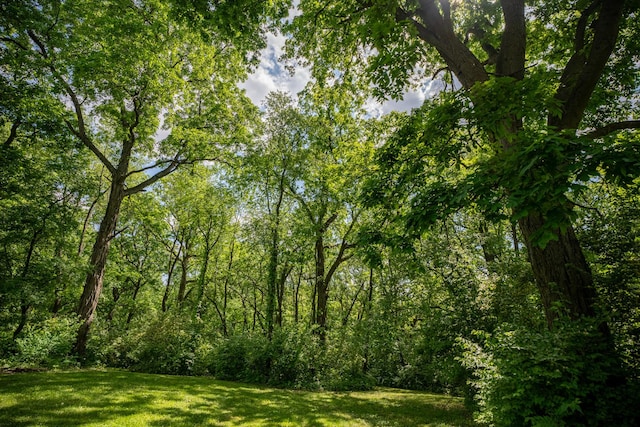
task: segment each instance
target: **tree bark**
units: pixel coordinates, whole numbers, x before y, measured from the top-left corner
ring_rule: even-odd
[[[568,227],[566,231],[556,230],[557,240],[549,241],[543,249],[532,240],[532,236],[544,226],[544,220],[541,214],[533,213],[521,219],[519,225],[526,246],[530,255],[530,261],[540,294],[548,325],[550,328],[558,314],[558,309],[565,310],[570,317],[575,319],[582,316],[591,317],[595,315],[594,306],[597,299],[590,268],[584,256],[579,242],[572,227]],[[554,307],[554,304],[561,304],[561,307]]]
[[[89,330],[93,322],[103,286],[104,275],[110,243],[115,231],[121,205],[124,198],[124,185],[125,173],[113,177],[106,211],[101,223],[92,251],[90,259],[91,270],[87,274],[83,291],[77,311],[82,323],[78,331],[73,351],[81,357],[85,356]]]
[[[318,334],[321,340],[324,341],[326,337],[327,304],[328,298],[328,292],[327,283],[325,279],[325,257],[324,248],[323,229],[317,233],[315,243],[315,279],[316,301],[316,307],[314,324],[318,326]]]

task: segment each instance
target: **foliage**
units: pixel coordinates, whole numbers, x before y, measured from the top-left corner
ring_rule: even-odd
[[[138,338],[139,340],[128,356],[132,361],[131,370],[142,372],[181,375],[201,375],[206,373],[204,360],[206,360],[210,346],[206,344],[200,335],[196,324],[188,317],[170,315],[161,316],[154,322],[150,324]]]
[[[465,350],[462,361],[467,368],[473,371],[474,378],[471,383],[476,390],[479,409],[477,420],[499,426],[558,426],[635,425],[637,415],[633,409],[637,403],[637,384],[626,382],[619,359],[610,352],[608,343],[592,319],[571,322],[566,319],[555,324],[553,330],[535,330],[504,325],[492,334],[478,332],[474,340],[462,340],[461,344]],[[618,372],[616,377],[611,377],[611,372]]]
[[[55,317],[36,325],[32,325],[27,328],[23,336],[16,340],[17,348],[17,352],[16,361],[18,365],[33,367],[45,367],[54,368],[75,366],[77,363],[74,358],[69,356],[75,337],[75,332],[78,322],[74,318]]]
[[[584,215],[581,221],[580,239],[590,253],[595,282],[602,300],[602,311],[606,315],[621,355],[627,365],[631,367],[637,376],[640,371],[640,266],[638,255],[640,251],[640,219],[638,181],[628,186],[616,186],[600,182],[592,183],[591,190],[584,198]]]

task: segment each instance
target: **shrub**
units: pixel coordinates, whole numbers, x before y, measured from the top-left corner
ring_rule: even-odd
[[[76,364],[76,360],[69,355],[75,341],[78,323],[75,319],[63,317],[56,317],[45,320],[40,323],[28,326],[21,338],[16,339],[17,350],[18,352],[16,359],[19,364],[24,364],[30,366],[45,367],[50,368],[71,366]]]
[[[598,330],[593,320],[570,321],[565,319],[557,321],[553,330],[532,331],[521,328],[499,328],[493,336],[479,332],[480,344],[464,340],[463,345],[465,351],[462,361],[465,366],[473,371],[475,376],[472,385],[475,389],[479,411],[477,417],[479,421],[498,426],[595,426],[606,425],[627,426],[636,425],[632,410],[637,394],[632,392],[633,385],[624,382],[619,360],[610,350],[610,344]]]
[[[214,350],[211,359],[211,363],[208,370],[217,378],[223,380],[241,380],[245,379],[245,372],[247,364],[247,350],[248,352],[247,340],[242,336],[233,336],[220,342]]]
[[[209,357],[207,349],[210,348],[199,332],[197,327],[191,320],[167,314],[151,324],[141,335],[137,345],[127,356],[132,362],[131,369],[142,372],[181,375],[202,375],[207,373],[205,360]]]

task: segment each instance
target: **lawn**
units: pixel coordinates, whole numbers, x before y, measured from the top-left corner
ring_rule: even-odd
[[[392,389],[380,389],[369,392],[334,393],[328,392],[306,392],[275,389],[244,384],[218,381],[205,377],[186,377],[143,374],[112,370],[84,370],[77,371],[0,374],[0,426],[255,426],[473,426],[470,415],[463,406],[461,399],[442,395]]]

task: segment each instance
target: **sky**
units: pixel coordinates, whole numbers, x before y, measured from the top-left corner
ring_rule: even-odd
[[[267,46],[261,53],[261,59],[258,67],[241,86],[245,89],[248,96],[257,106],[261,106],[267,94],[276,90],[288,92],[294,95],[303,89],[310,78],[310,70],[303,68],[299,69],[292,75],[285,69],[284,64],[278,59],[282,56],[286,38],[285,35],[269,33],[267,37]],[[402,100],[396,101],[391,100],[381,103],[372,100],[367,104],[367,109],[371,115],[378,116],[393,111],[408,111],[421,105],[425,99],[442,90],[442,85],[440,81],[427,78],[422,86],[414,90],[407,92]]]

